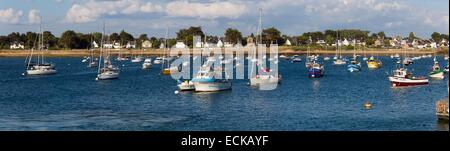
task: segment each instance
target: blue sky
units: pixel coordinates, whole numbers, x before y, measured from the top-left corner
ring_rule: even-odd
[[[443,0],[316,0],[230,0],[226,1],[212,0],[85,0],[0,0],[0,34],[4,35],[14,31],[16,32],[37,31],[41,15],[45,30],[49,30],[58,36],[64,31],[69,29],[85,33],[90,32],[101,31],[101,21],[107,21],[107,32],[118,32],[123,29],[136,36],[141,33],[146,33],[150,36],[164,37],[166,25],[170,27],[170,36],[173,37],[178,29],[193,26],[202,26],[207,34],[221,36],[226,28],[238,28],[245,35],[256,32],[258,20],[258,8],[263,8],[263,27],[277,27],[283,34],[292,35],[297,35],[310,31],[322,31],[326,29],[347,29],[354,28],[365,29],[373,32],[384,31],[390,36],[400,35],[405,36],[412,31],[421,37],[427,38],[435,31],[448,34],[449,30],[449,0]]]

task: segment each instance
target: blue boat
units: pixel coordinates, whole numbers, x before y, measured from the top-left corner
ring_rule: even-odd
[[[314,62],[308,69],[308,77],[311,78],[319,78],[324,76],[324,70],[322,65],[318,63]]]
[[[356,60],[354,59],[352,60],[350,65],[348,65],[348,71],[353,72],[357,72],[361,71],[361,64],[356,62]]]

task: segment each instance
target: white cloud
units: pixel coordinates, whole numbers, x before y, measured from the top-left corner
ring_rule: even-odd
[[[127,0],[101,1],[89,0],[88,2],[81,4],[75,4],[70,8],[65,17],[64,21],[70,23],[83,23],[95,21],[102,16],[107,15],[116,15],[120,14],[129,15],[142,12],[145,13],[159,12],[163,11],[161,6],[153,4],[149,2],[148,3],[144,3],[139,0]]]
[[[13,10],[15,9],[9,8],[5,10],[0,10],[0,23],[15,24],[19,23],[20,18],[23,14],[23,12],[21,11],[17,11]]]
[[[38,10],[33,9],[29,11],[28,18],[28,23],[31,24],[36,24],[41,22],[41,17],[39,15],[40,11]]]
[[[208,19],[214,19],[223,17],[232,19],[237,18],[244,14],[247,10],[247,6],[240,3],[232,2],[224,1],[226,2],[218,2],[220,1],[205,3],[192,3],[185,1],[175,1],[167,4],[166,11],[169,16],[193,17]]]

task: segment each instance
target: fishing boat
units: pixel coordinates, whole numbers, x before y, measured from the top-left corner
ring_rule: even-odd
[[[393,87],[415,86],[420,85],[426,85],[430,82],[429,81],[427,78],[423,77],[414,77],[412,73],[412,72],[406,70],[408,69],[404,68],[397,68],[397,69],[393,71],[393,75],[390,76],[389,79]]]
[[[150,69],[152,66],[152,60],[150,58],[146,58],[148,59],[145,59],[142,65],[142,69]]]
[[[381,67],[382,66],[382,62],[379,60],[375,59],[374,55],[373,57],[372,55],[367,62],[367,65],[369,69],[377,69]]]
[[[195,90],[195,86],[193,82],[188,80],[182,81],[178,80],[178,85],[177,85],[180,91],[191,91]]]
[[[97,82],[99,80],[105,80],[114,79],[118,78],[120,73],[120,69],[116,67],[111,63],[110,58],[110,54],[107,49],[106,52],[103,51],[104,39],[103,35],[105,35],[105,25],[103,25],[103,29],[102,40],[101,44],[99,60],[98,73],[96,78]],[[103,57],[104,54],[105,56],[103,60],[102,59]],[[103,64],[102,66],[102,62],[103,61]]]
[[[227,79],[216,79],[215,77],[216,73],[212,68],[208,67],[202,66],[198,73],[197,74],[191,81],[193,82],[195,89],[195,91],[200,92],[209,92],[227,90],[231,89],[232,85],[231,81]]]
[[[262,62],[256,61],[258,62],[252,62],[252,65],[250,81],[250,85],[255,86],[263,86],[267,85],[276,84],[280,82],[281,80],[281,76],[279,75],[273,75],[270,73],[270,69],[265,68],[261,66],[261,63],[266,63],[261,61]],[[260,9],[260,16],[258,30],[258,35],[259,33],[258,40],[258,45],[265,45],[263,44],[262,43],[262,9]],[[300,57],[298,55],[294,55],[294,59],[292,61],[294,62],[301,61]],[[254,69],[255,65],[257,69],[260,68],[259,72],[253,73]],[[255,54],[254,58],[256,59],[256,49],[255,49],[253,54]]]
[[[45,62],[44,47],[44,35],[42,29],[42,22],[40,25],[40,32],[37,36],[37,50],[40,51],[40,54],[36,55],[36,62],[32,62],[33,58],[34,50],[35,47],[30,50],[30,54],[27,58],[26,63],[27,61],[26,68],[26,74],[29,75],[48,75],[57,73],[57,71],[54,64]]]
[[[435,61],[433,66],[432,67],[431,71],[429,73],[429,77],[430,77],[434,79],[444,79],[444,71],[442,70],[441,69],[438,62],[436,61]]]
[[[322,65],[318,63],[314,60],[311,65],[308,69],[308,77],[311,78],[319,78],[324,76],[324,70],[323,65]]]
[[[347,66],[348,70],[348,71],[353,72],[357,72],[361,71],[361,63],[358,63],[356,60],[356,58],[353,58],[350,65]]]

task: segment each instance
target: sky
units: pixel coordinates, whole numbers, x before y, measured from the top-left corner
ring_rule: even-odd
[[[167,27],[169,28],[169,37],[174,37],[179,29],[195,26],[201,26],[204,32],[209,35],[223,36],[224,32],[227,28],[236,28],[246,35],[257,32],[259,16],[258,8],[263,9],[262,22],[263,28],[275,27],[286,35],[293,36],[312,31],[323,31],[327,29],[362,29],[374,32],[384,31],[388,36],[407,36],[409,32],[415,32],[418,37],[429,38],[432,32],[449,34],[449,0],[230,0],[226,1],[214,0],[0,0],[0,35],[5,35],[14,32],[38,31],[41,20],[44,28],[42,29],[51,31],[57,36],[68,29],[85,33],[102,31],[103,22],[106,22],[106,33],[119,32],[123,29],[135,36],[145,33],[151,36],[164,37]]]

